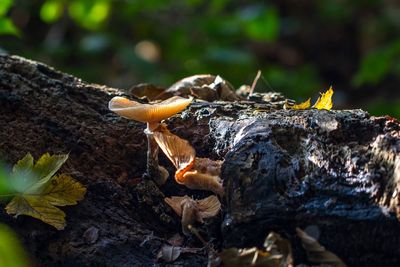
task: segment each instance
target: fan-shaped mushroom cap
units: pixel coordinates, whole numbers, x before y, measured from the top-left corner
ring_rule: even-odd
[[[175,180],[180,184],[182,184],[191,189],[209,190],[221,196],[224,194],[224,189],[220,177],[219,178],[222,161],[215,161],[205,158],[199,158],[195,157],[195,151],[188,141],[181,138],[173,134],[166,129],[165,126],[159,126],[153,133],[154,138],[159,146],[177,169],[175,173]]]
[[[224,196],[224,189],[220,177],[218,176],[211,175],[207,173],[202,173],[195,170],[191,170],[186,172],[181,176],[175,174],[175,178],[178,183],[182,184],[191,189],[198,190],[206,190],[211,191],[220,196]]]
[[[109,109],[114,112],[123,117],[134,120],[142,122],[159,122],[174,115],[187,107],[191,103],[192,99],[188,99],[177,96],[172,97],[161,102],[153,104],[144,104],[121,97],[118,96],[111,99],[109,103]]]
[[[178,216],[182,217],[181,221],[182,225],[182,230],[184,234],[189,235],[188,225],[192,224],[196,221],[203,223],[203,219],[212,217],[217,215],[221,208],[221,204],[216,196],[210,196],[204,199],[199,200],[195,200],[190,197],[186,195],[181,197],[174,196],[170,198],[165,198],[164,201],[176,212]]]

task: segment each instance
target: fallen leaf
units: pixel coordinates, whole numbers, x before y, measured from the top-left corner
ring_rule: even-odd
[[[184,240],[183,237],[179,234],[177,233],[175,234],[170,238],[166,241],[171,245],[174,246],[180,246],[182,245]]]
[[[65,162],[68,158],[68,154],[60,155],[52,155],[52,156],[48,153],[46,153],[39,158],[35,164],[32,156],[29,152],[25,157],[18,161],[14,166],[11,174],[13,181],[14,186],[17,192],[23,192],[34,185],[34,187],[38,190],[47,183],[50,179],[60,168]]]
[[[331,86],[328,91],[325,91],[327,92],[321,94],[321,95],[313,106],[314,108],[319,109],[324,109],[329,110],[331,109],[333,105],[332,98],[334,92],[332,86]]]
[[[99,229],[93,226],[91,227],[90,227],[84,232],[83,237],[84,240],[86,244],[92,244],[96,243],[97,240],[99,236]]]
[[[163,245],[157,255],[157,260],[161,259],[167,262],[172,262],[176,260],[182,253],[197,253],[204,249],[200,248],[191,248],[175,246],[167,245]]]
[[[298,104],[294,104],[292,105],[287,102],[285,102],[284,107],[286,109],[300,110],[309,109],[311,105],[311,98],[309,98],[309,99],[302,103]]]
[[[230,267],[270,267],[293,266],[292,261],[292,253],[290,244],[288,240],[284,239],[279,235],[275,233],[271,232],[267,237],[264,243],[264,248],[260,249],[255,247],[249,248],[237,249],[239,248],[231,248],[225,249],[219,254],[223,264],[223,266]]]
[[[86,192],[86,188],[67,174],[54,175],[57,171],[67,159],[69,155],[55,155],[51,156],[46,152],[34,165],[32,156],[28,154],[13,167],[12,178],[16,180],[15,185],[16,194],[6,207],[7,214],[27,215],[41,220],[46,223],[51,225],[60,230],[64,229],[66,224],[65,219],[65,213],[55,206],[75,205],[78,201],[82,200]]]
[[[168,245],[163,245],[157,255],[157,260],[159,260],[161,259],[167,262],[172,262],[176,260],[180,255],[182,251],[181,247],[172,246]]]
[[[165,88],[157,86],[152,84],[143,83],[141,84],[137,84],[130,88],[130,93],[134,96],[141,99],[146,98],[150,101],[163,100],[167,99],[173,96],[172,94],[167,94],[162,98],[157,97],[162,94],[165,90]]]
[[[296,228],[297,234],[301,240],[303,246],[307,253],[307,257],[310,262],[321,264],[328,264],[334,267],[346,267],[346,265],[338,256],[331,252],[327,250],[321,245],[319,244],[317,240],[312,237],[305,232],[298,228]]]
[[[216,76],[208,74],[204,74],[202,75],[196,75],[185,78],[177,82],[172,85],[158,96],[156,97],[162,99],[166,97],[166,95],[176,95],[185,97],[192,96],[203,100],[212,102],[217,100],[228,101],[236,101],[242,99],[234,91],[234,87],[230,83],[219,76]]]

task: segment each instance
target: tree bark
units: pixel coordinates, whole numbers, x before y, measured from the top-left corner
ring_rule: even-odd
[[[343,259],[350,266],[398,266],[400,262],[400,205],[400,122],[390,117],[371,117],[362,110],[325,111],[321,110],[282,110],[285,99],[278,93],[254,94],[250,100],[234,102],[195,102],[180,115],[167,120],[168,128],[176,134],[188,140],[196,149],[198,156],[224,160],[221,174],[225,189],[222,213],[199,227],[204,238],[215,239],[213,243],[216,248],[236,246],[240,247],[260,245],[270,230],[276,231],[292,242],[296,263],[304,262],[305,256],[294,228],[313,229],[318,235],[320,243]],[[207,196],[204,192],[189,190],[173,182],[173,168],[164,156],[160,156],[160,164],[166,167],[171,175],[168,182],[159,188],[149,181],[139,179],[146,170],[146,146],[145,125],[119,117],[108,110],[107,103],[113,96],[125,94],[120,90],[83,82],[75,77],[57,71],[43,64],[12,56],[0,56],[0,157],[11,165],[30,151],[36,158],[45,153],[69,153],[69,159],[62,169],[87,186],[87,196],[78,205],[62,209],[67,213],[67,227],[62,232],[29,217],[22,216],[14,218],[0,211],[0,221],[8,224],[18,233],[37,266],[167,266],[167,263],[156,261],[156,253],[169,237],[180,231],[179,219],[163,201],[164,196],[189,194],[198,197]],[[207,266],[207,254],[205,250],[196,254],[184,254],[169,266]],[[203,246],[195,237],[185,240],[185,246]],[[98,231],[94,238],[87,238]]]

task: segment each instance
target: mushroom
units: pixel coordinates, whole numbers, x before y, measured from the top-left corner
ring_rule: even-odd
[[[121,97],[118,96],[111,99],[108,106],[110,110],[125,118],[142,122],[147,124],[145,131],[144,131],[147,137],[148,144],[147,157],[147,169],[145,177],[147,176],[152,178],[156,183],[160,185],[164,183],[168,176],[165,176],[167,173],[165,169],[158,165],[158,147],[153,136],[153,130],[158,127],[159,123],[163,120],[168,118],[183,110],[191,103],[192,99],[188,99],[177,96],[172,97],[161,102],[152,104],[144,104]]]
[[[181,218],[182,228],[182,232],[186,235],[190,234],[188,227],[189,225],[193,225],[196,221],[202,223],[204,218],[209,218],[217,215],[221,208],[221,204],[217,197],[213,195],[201,200],[196,200],[186,195],[182,197],[174,196],[170,198],[165,198],[164,201],[176,212],[178,216],[183,217]]]
[[[186,186],[191,189],[196,189],[209,190],[221,196],[223,195],[224,191],[220,177],[219,178],[222,161],[215,161],[205,158],[199,158],[195,157],[196,152],[189,142],[171,133],[164,125],[160,125],[153,133],[155,139],[159,146],[176,168],[175,179],[178,183]]]

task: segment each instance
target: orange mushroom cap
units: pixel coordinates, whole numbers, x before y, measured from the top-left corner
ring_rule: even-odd
[[[183,98],[178,96],[175,96],[161,102],[152,104],[144,104],[121,97],[116,96],[110,100],[109,105],[109,109],[114,112],[123,117],[134,120],[146,123],[149,122],[159,122],[170,117],[183,110],[191,103],[192,99]]]
[[[191,189],[209,190],[221,196],[224,194],[224,189],[221,180],[219,176],[220,174],[222,161],[215,161],[205,158],[198,158],[196,157],[194,148],[190,145],[188,141],[181,138],[171,133],[163,126],[159,126],[153,133],[154,138],[161,149],[174,165],[176,167],[175,178],[176,182],[182,184]]]

